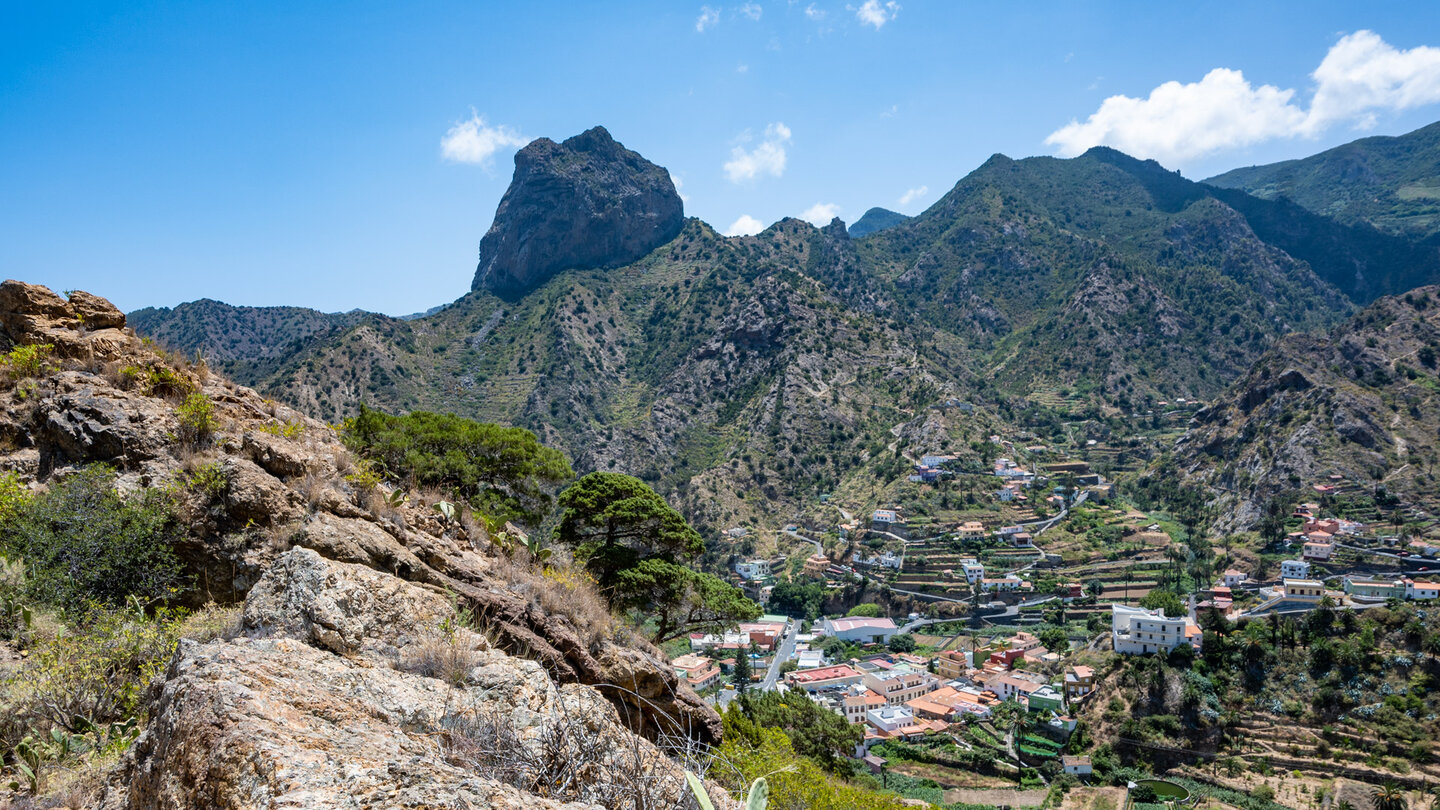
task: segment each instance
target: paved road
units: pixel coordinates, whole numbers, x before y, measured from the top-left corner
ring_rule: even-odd
[[[787,629],[777,650],[761,686],[761,691],[774,691],[777,687],[780,674],[780,668],[784,661],[789,660],[794,654],[800,626],[799,622],[792,619],[789,623]]]

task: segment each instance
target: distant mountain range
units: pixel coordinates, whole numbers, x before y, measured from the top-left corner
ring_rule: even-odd
[[[861,476],[882,478],[904,471],[896,453],[964,450],[1026,412],[1062,407],[1114,414],[1145,410],[1162,398],[1219,398],[1286,334],[1323,333],[1378,297],[1440,280],[1440,250],[1359,217],[1342,223],[1304,204],[1186,180],[1154,163],[1098,147],[1075,159],[993,157],[916,218],[872,208],[862,239],[838,220],[824,228],[786,219],[756,236],[725,238],[700,220],[687,219],[672,239],[668,223],[679,202],[665,172],[597,131],[517,156],[517,176],[486,237],[495,246],[482,263],[475,291],[432,314],[408,320],[364,313],[326,314],[295,308],[238,308],[207,300],[130,315],[139,331],[185,352],[200,352],[233,377],[331,421],[350,415],[363,403],[389,410],[432,409],[529,427],[573,456],[577,468],[637,471],[688,506],[692,518],[717,525],[786,509]],[[984,416],[920,430],[926,406],[957,397],[981,404]],[[539,216],[547,239],[543,262],[528,244]],[[592,233],[602,225],[615,233],[597,250]],[[585,199],[579,208],[554,201]]]

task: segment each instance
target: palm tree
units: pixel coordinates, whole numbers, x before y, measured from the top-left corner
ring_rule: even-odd
[[[1396,783],[1388,782],[1372,791],[1372,804],[1373,810],[1408,810],[1408,803],[1404,793]]]

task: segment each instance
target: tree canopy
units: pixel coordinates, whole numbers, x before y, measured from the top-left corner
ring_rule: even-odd
[[[419,485],[448,488],[494,519],[539,524],[552,506],[551,491],[574,474],[562,452],[543,445],[533,433],[523,429],[473,421],[456,415],[417,411],[399,417],[361,406],[360,414],[346,422],[344,434],[347,445],[379,467],[387,476]]]
[[[761,610],[738,589],[712,575],[693,571],[685,564],[702,554],[705,545],[699,534],[663,498],[640,479],[616,473],[596,472],[588,474],[560,494],[561,518],[555,532],[557,541],[573,549],[577,560],[583,562],[614,607],[643,612],[655,628],[654,639],[658,643],[692,632],[715,631],[758,616]]]

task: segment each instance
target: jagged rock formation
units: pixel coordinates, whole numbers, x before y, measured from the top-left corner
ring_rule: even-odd
[[[676,806],[685,791],[683,773],[661,750],[627,730],[613,706],[591,687],[555,684],[540,664],[506,655],[463,626],[445,627],[457,618],[448,597],[437,588],[414,585],[363,566],[333,562],[299,547],[280,556],[246,599],[242,636],[203,644],[183,641],[153,702],[151,723],[114,771],[102,806],[108,810],[176,810],[197,807],[263,808],[282,806],[374,808],[563,808]],[[523,790],[528,785],[582,801],[564,804]],[[450,656],[437,664],[426,655]]]
[[[268,806],[281,795],[317,797],[306,806],[521,806],[495,785],[459,782],[461,772],[442,761],[416,761],[436,746],[415,723],[440,723],[446,689],[382,667],[462,608],[489,640],[467,640],[467,649],[533,684],[530,711],[563,702],[590,705],[603,695],[605,718],[587,710],[586,717],[607,730],[620,723],[654,740],[672,734],[712,743],[720,738],[719,717],[680,682],[656,651],[615,626],[606,608],[500,552],[477,522],[446,520],[420,496],[398,507],[347,479],[355,464],[333,430],[193,364],[159,353],[123,327],[123,316],[104,300],[72,292],[68,302],[46,289],[10,281],[0,286],[0,332],[11,345],[52,343],[58,363],[0,395],[0,467],[39,487],[81,465],[104,461],[117,469],[122,490],[172,485],[190,536],[177,552],[196,583],[192,602],[246,603],[247,633],[257,638],[182,650],[158,699],[148,743],[108,807]],[[179,446],[176,404],[190,390],[210,398],[218,423],[213,441],[199,451]],[[224,486],[202,492],[183,483],[203,464],[218,472]],[[164,369],[165,386],[146,384],[147,373]],[[369,735],[350,739],[339,733],[356,723]],[[369,803],[346,805],[352,785]],[[300,712],[312,700],[335,711]],[[218,746],[213,764],[199,746]]]
[[[572,268],[615,267],[630,263],[677,236],[683,224],[683,204],[667,171],[617,143],[604,128],[598,126],[558,144],[543,137],[532,142],[516,153],[514,178],[498,206],[492,225],[480,243],[480,259],[472,289],[484,289],[502,296],[518,296],[538,287],[559,271]]]

